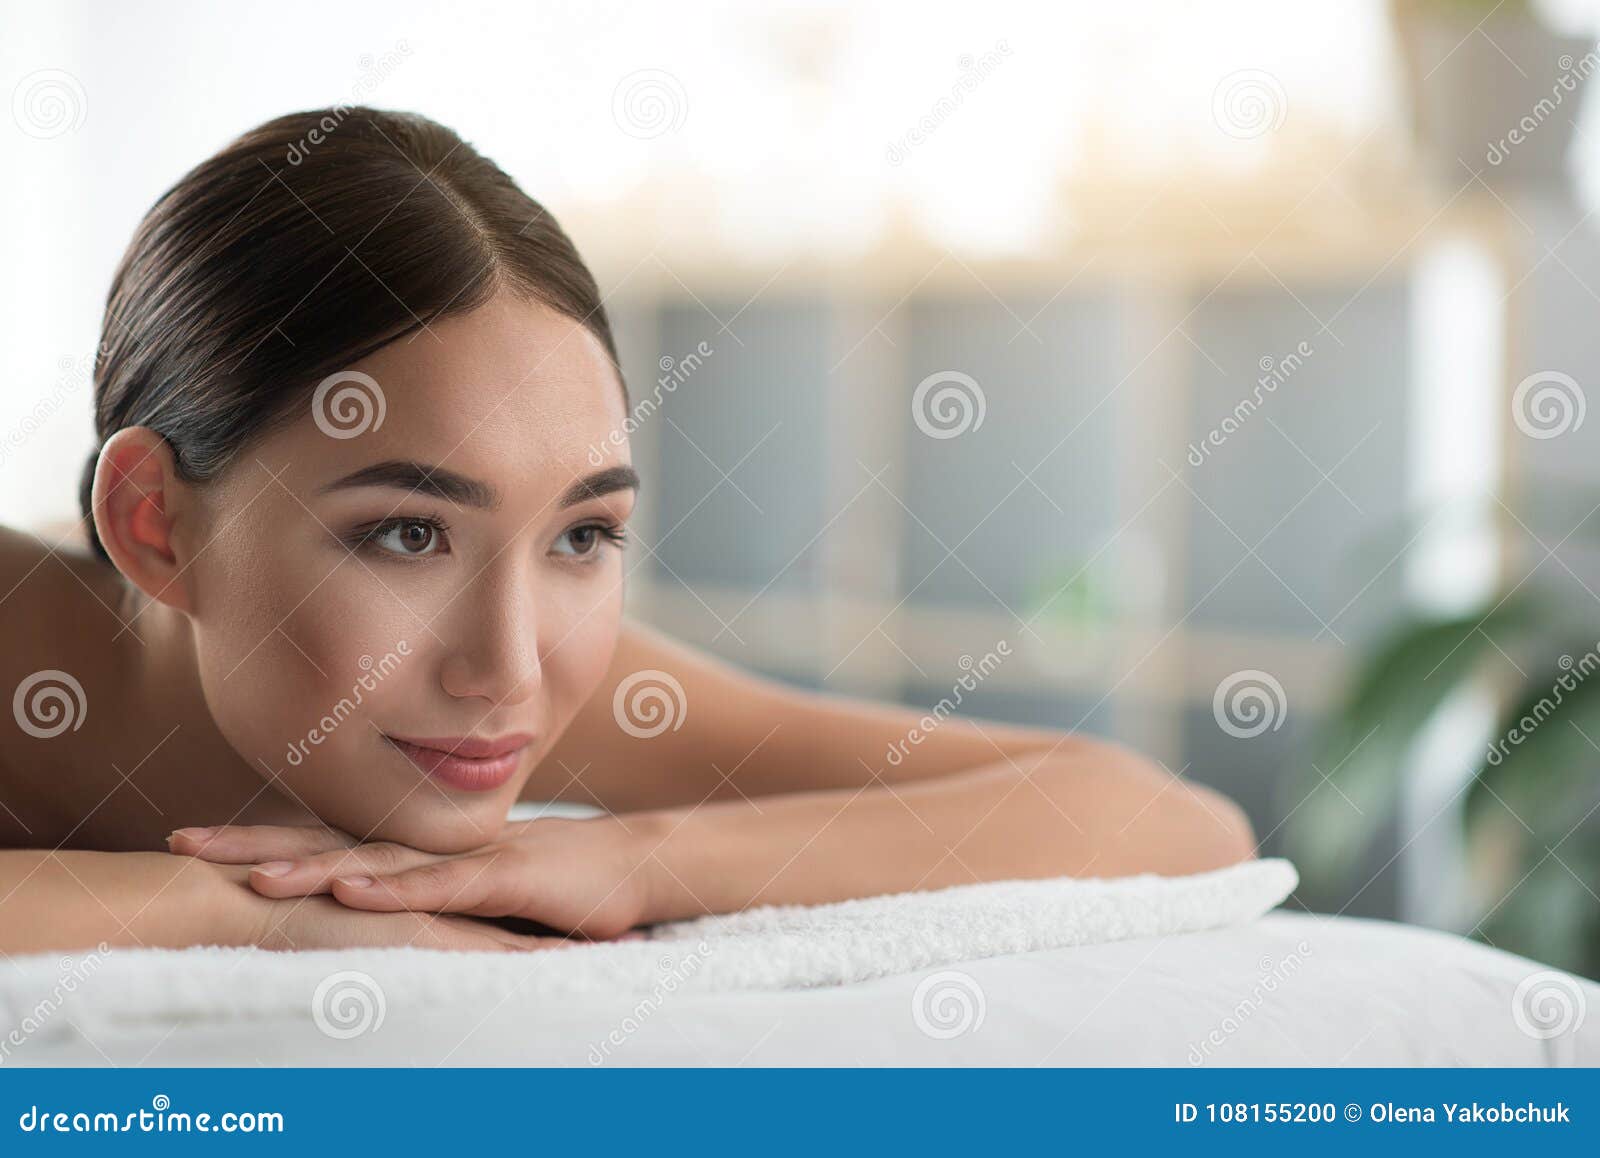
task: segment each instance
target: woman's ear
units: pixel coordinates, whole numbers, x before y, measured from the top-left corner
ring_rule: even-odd
[[[184,565],[175,549],[175,528],[184,487],[177,475],[175,458],[165,438],[148,427],[128,427],[113,433],[100,452],[92,490],[92,511],[97,535],[117,569],[149,597],[186,613],[193,610],[192,599],[183,578]]]

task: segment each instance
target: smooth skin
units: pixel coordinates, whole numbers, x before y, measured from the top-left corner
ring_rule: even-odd
[[[996,879],[1200,872],[1253,856],[1251,826],[1234,803],[1117,745],[1070,733],[950,719],[905,747],[923,712],[789,689],[687,648],[622,618],[625,524],[633,508],[622,388],[597,341],[573,320],[502,290],[488,304],[394,343],[355,366],[382,385],[387,417],[355,438],[331,437],[309,411],[255,441],[218,479],[196,486],[179,477],[167,443],[146,427],[122,430],[106,443],[95,483],[96,525],[115,569],[78,550],[0,529],[0,691],[47,670],[67,671],[85,690],[80,725],[44,739],[0,713],[0,952],[13,953],[97,945],[251,944],[280,949],[386,944],[516,951],[625,935],[640,925],[763,904],[819,902]],[[491,792],[461,792],[424,775],[385,738],[515,733],[534,735],[510,781]],[[646,738],[623,729],[612,705],[617,686],[645,671],[668,672],[682,689],[680,726]],[[335,485],[378,463],[414,462],[477,486]],[[604,810],[596,819],[505,820],[515,800],[568,800]],[[368,687],[332,729],[316,727],[366,674]],[[537,922],[539,934],[512,929],[511,917]]]

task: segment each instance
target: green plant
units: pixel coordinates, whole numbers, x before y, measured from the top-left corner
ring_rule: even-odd
[[[1469,869],[1468,891],[1475,905],[1473,935],[1503,949],[1581,974],[1600,975],[1600,767],[1600,653],[1595,620],[1569,601],[1528,581],[1475,613],[1447,619],[1411,619],[1392,628],[1358,667],[1340,708],[1326,721],[1294,791],[1299,804],[1283,823],[1285,848],[1301,870],[1305,895],[1314,906],[1332,906],[1366,881],[1355,879],[1364,854],[1393,822],[1418,740],[1444,707],[1475,689],[1487,692],[1498,708],[1498,720],[1473,762],[1459,810]]]

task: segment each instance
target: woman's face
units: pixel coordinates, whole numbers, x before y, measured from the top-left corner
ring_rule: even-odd
[[[622,388],[602,346],[581,323],[504,292],[479,309],[433,323],[350,368],[367,378],[340,374],[290,424],[247,448],[221,477],[195,491],[199,514],[186,533],[200,678],[210,710],[226,738],[262,775],[330,823],[364,839],[389,839],[439,853],[472,848],[496,836],[527,777],[603,679],[618,636],[624,584],[619,536],[635,502]]]

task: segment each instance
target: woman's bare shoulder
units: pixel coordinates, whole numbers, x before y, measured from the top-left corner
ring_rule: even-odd
[[[47,660],[50,637],[57,632],[63,596],[61,586],[72,582],[51,559],[48,544],[37,536],[0,525],[0,637],[6,644],[0,651],[0,700],[11,706],[11,711],[0,711],[0,802],[6,806],[0,817],[0,848],[21,848],[36,843],[32,838],[37,829],[37,778],[23,773],[31,767],[32,743],[23,728],[30,680],[34,673],[62,666]],[[13,700],[23,703],[23,712],[18,711]]]
[[[60,776],[83,758],[82,746],[93,741],[86,735],[61,734],[59,713],[84,714],[89,695],[101,686],[121,623],[118,593],[121,577],[70,537],[71,526],[29,532],[0,525],[0,640],[0,702],[10,708],[0,707],[0,804],[0,847],[35,846],[58,817]]]
[[[23,628],[53,607],[71,611],[80,605],[99,606],[114,619],[120,581],[115,571],[90,553],[80,525],[70,523],[42,528],[37,533],[0,525],[0,616],[8,627]]]
[[[46,584],[33,580],[54,577],[47,570],[44,576],[39,575],[50,563],[50,547],[39,536],[0,525],[0,622],[8,631],[25,629],[32,622],[37,611],[36,601]]]
[[[72,670],[73,665],[97,666],[97,658],[105,655],[107,642],[116,639],[123,623],[121,575],[80,547],[55,534],[38,534],[0,526],[0,636],[7,644],[0,652],[0,691],[9,694],[29,674],[44,669]]]

